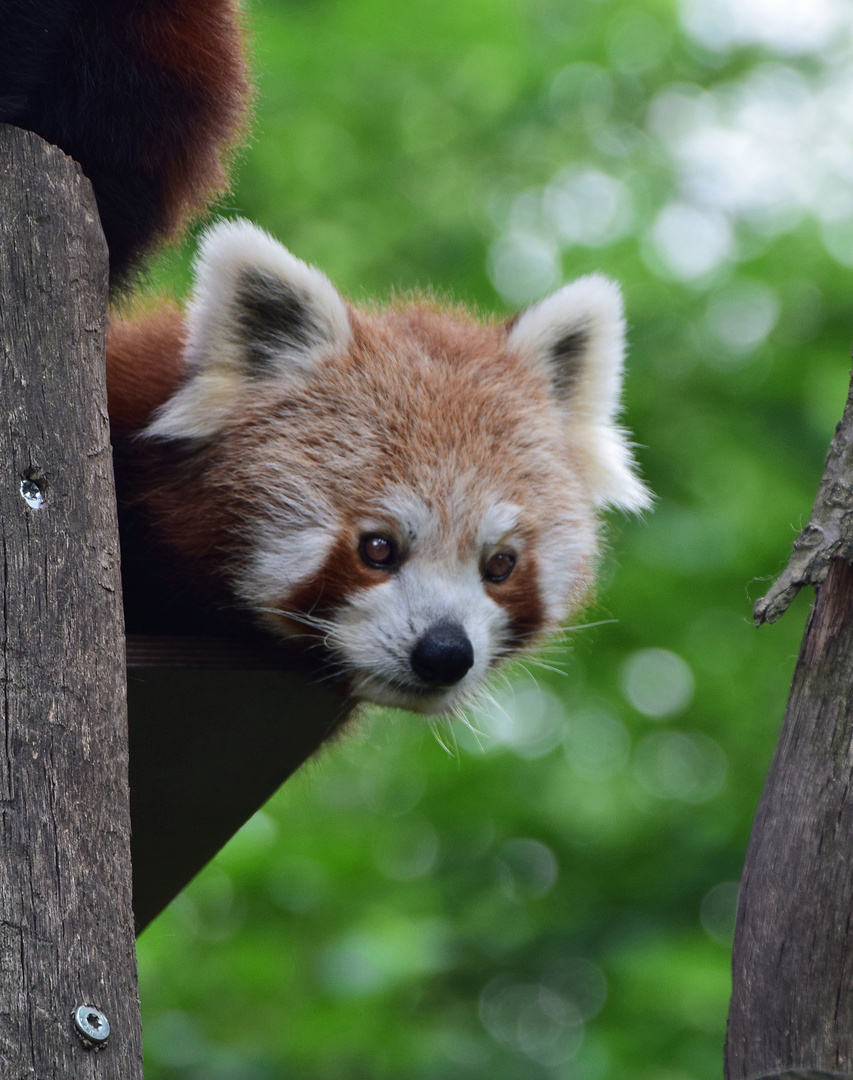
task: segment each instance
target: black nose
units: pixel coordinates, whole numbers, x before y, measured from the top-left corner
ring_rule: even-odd
[[[452,621],[441,621],[430,627],[417,643],[411,653],[411,665],[418,677],[426,683],[446,686],[458,683],[473,665],[474,657],[473,647],[462,626]]]

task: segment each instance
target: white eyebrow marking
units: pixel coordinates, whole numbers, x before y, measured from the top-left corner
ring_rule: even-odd
[[[481,520],[477,535],[478,543],[482,548],[496,545],[517,526],[521,513],[521,508],[515,504],[508,502],[498,502],[489,507]]]
[[[438,514],[415,493],[401,486],[395,486],[388,489],[378,506],[393,518],[406,540],[412,541],[416,540],[428,546],[437,542],[440,530]]]

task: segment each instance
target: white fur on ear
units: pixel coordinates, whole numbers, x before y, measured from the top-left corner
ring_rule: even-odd
[[[625,326],[621,293],[618,284],[601,275],[595,274],[580,278],[523,312],[511,327],[508,345],[532,362],[546,367],[555,396],[566,411],[568,436],[584,460],[596,505],[637,511],[650,506],[652,496],[634,472],[635,464],[627,434],[617,421],[621,406],[622,375],[625,349]]]
[[[218,430],[247,378],[279,377],[310,370],[327,352],[347,348],[353,334],[346,305],[326,276],[294,256],[261,228],[240,219],[216,223],[203,237],[195,263],[195,287],[186,317],[187,335],[186,357],[191,373],[188,382],[159,410],[146,433],[165,438],[208,438]]]

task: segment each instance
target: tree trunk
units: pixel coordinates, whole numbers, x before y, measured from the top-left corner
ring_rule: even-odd
[[[817,593],[802,644],[780,738],[758,808],[747,853],[734,943],[733,984],[726,1048],[727,1080],[816,1080],[821,1077],[853,1077],[853,568],[850,564],[853,523],[853,388],[830,450],[810,523],[798,539],[789,565],[756,609],[756,622],[778,619],[802,584],[816,584]]]
[[[92,1080],[141,1080],[141,1042],[132,915],[124,648],[114,496],[104,380],[104,340],[107,294],[107,255],[90,186],[72,161],[31,134],[0,125],[0,463],[0,987],[0,1075],[5,1080]],[[112,1033],[101,1054],[87,1048],[71,1017],[83,1005],[82,1032],[89,1023],[89,1044],[100,1047],[107,1019]]]

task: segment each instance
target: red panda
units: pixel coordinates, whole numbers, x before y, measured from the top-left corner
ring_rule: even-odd
[[[598,554],[599,512],[609,506],[636,512],[649,504],[649,493],[636,475],[626,432],[618,425],[624,346],[624,323],[619,288],[599,274],[581,278],[507,322],[479,321],[463,309],[442,307],[431,300],[398,301],[383,309],[359,309],[342,298],[328,279],[250,223],[233,220],[213,227],[202,241],[189,311],[161,310],[135,322],[114,320],[108,342],[108,385],[114,437],[134,461],[133,498],[180,580],[206,580],[214,603],[239,609],[276,636],[309,641],[352,698],[428,713],[452,713],[502,660],[532,646],[583,603],[591,588]]]
[[[0,0],[0,121],[31,130],[75,158],[92,183],[108,248],[113,290],[127,284],[140,259],[157,243],[173,237],[227,187],[227,157],[244,130],[250,95],[243,34],[235,0]]]

